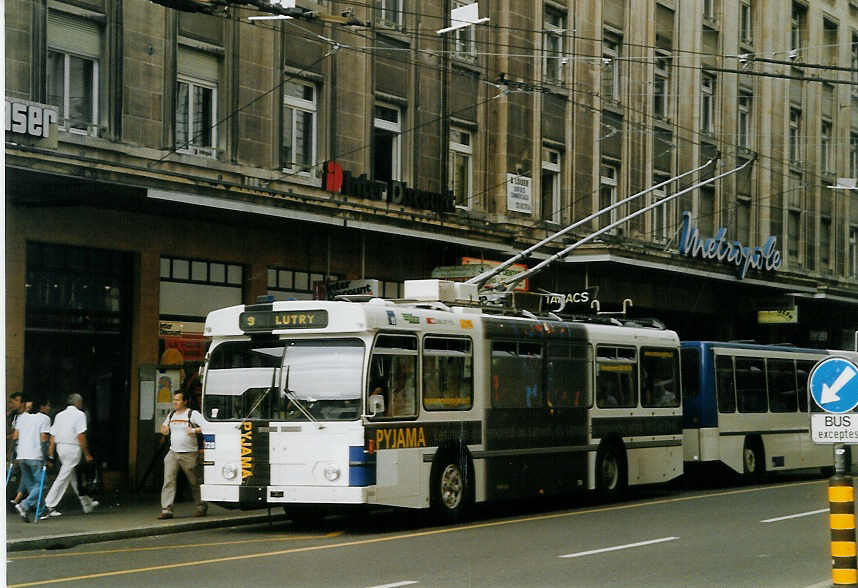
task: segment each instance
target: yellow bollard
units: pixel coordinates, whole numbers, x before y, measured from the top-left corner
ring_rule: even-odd
[[[856,566],[856,537],[855,530],[856,526],[854,508],[854,489],[852,477],[836,474],[829,480],[829,491],[832,567],[833,586],[858,586],[858,566]]]

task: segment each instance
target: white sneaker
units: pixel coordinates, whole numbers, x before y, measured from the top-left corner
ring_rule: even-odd
[[[52,517],[57,517],[62,516],[62,513],[56,509],[46,508],[46,510],[40,515],[39,519],[42,520]]]
[[[84,514],[88,514],[92,512],[95,508],[99,506],[99,502],[88,497],[81,497],[81,503],[83,510]]]
[[[20,503],[16,503],[15,508],[19,514],[25,521],[29,522],[29,520],[28,515],[26,510]]]

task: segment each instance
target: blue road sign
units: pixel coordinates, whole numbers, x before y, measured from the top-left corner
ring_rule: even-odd
[[[841,357],[829,357],[816,364],[811,372],[808,382],[809,391],[816,404],[825,411],[831,413],[842,413],[849,412],[858,405],[858,367],[850,361]]]

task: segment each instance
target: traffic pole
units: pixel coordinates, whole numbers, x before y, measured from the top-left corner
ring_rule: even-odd
[[[846,448],[841,444],[836,444],[834,448],[834,456],[835,474],[830,478],[828,491],[829,497],[832,565],[832,578],[834,586],[858,586],[858,562],[856,558],[856,532],[854,490],[853,480],[851,476],[846,475],[846,466],[845,462]]]

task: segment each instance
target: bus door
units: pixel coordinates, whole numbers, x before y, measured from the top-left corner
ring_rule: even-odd
[[[383,400],[383,409],[370,416],[370,422],[366,427],[366,447],[376,455],[376,502],[383,504],[407,507],[426,507],[423,489],[428,487],[428,483],[422,479],[423,459],[426,442],[416,421],[418,414],[418,341],[416,335],[383,333],[377,336],[369,366],[367,398],[380,396]]]

